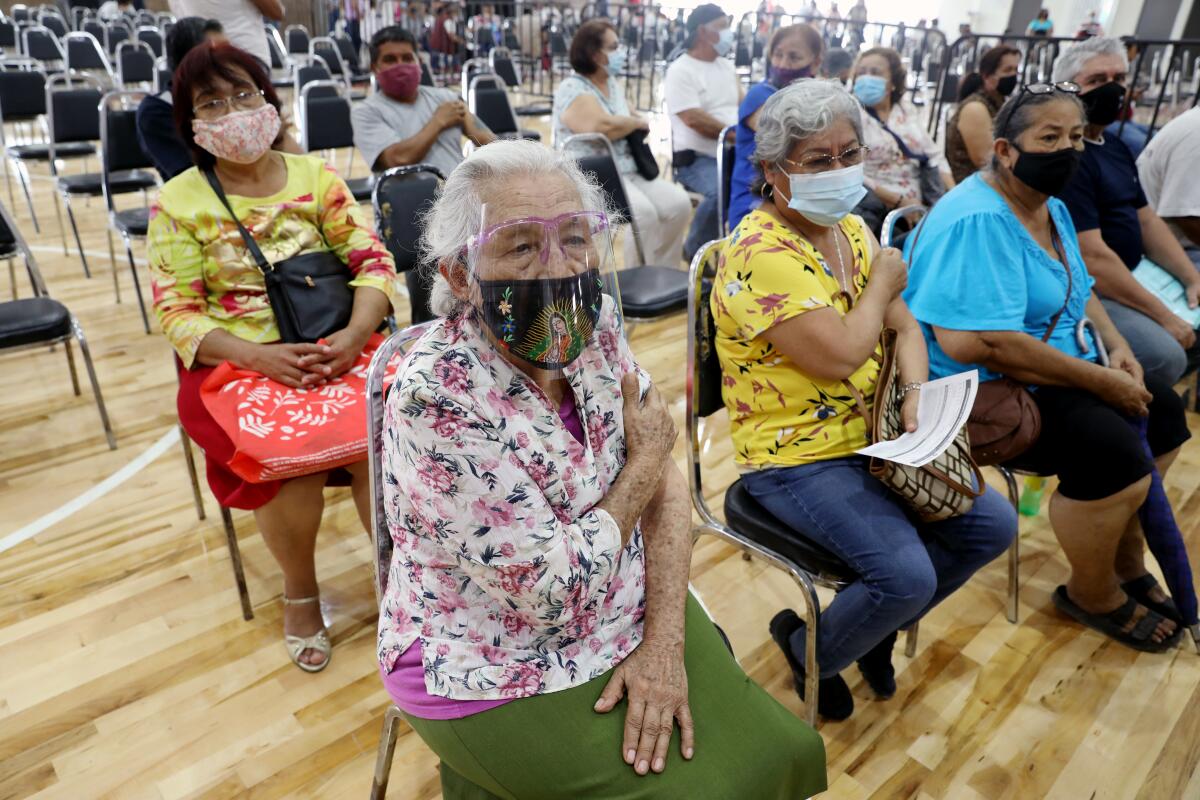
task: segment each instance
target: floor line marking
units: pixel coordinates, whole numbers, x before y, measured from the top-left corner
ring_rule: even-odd
[[[172,446],[179,441],[178,427],[172,427],[151,446],[111,475],[58,508],[0,539],[0,554],[37,535],[103,497],[135,475],[166,452]]]

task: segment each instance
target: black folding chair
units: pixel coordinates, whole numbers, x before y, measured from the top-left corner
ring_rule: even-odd
[[[164,56],[164,44],[162,34],[156,26],[144,25],[137,29],[136,34],[136,39],[147,44],[153,52],[156,58]]]
[[[298,54],[309,54],[310,36],[308,30],[303,25],[297,24],[293,24],[286,27],[284,34],[286,45],[286,52],[293,55]]]
[[[112,236],[114,230],[122,237],[132,277],[134,290],[146,334],[151,332],[131,243],[133,238],[144,239],[147,235],[150,207],[145,203],[139,208],[117,210],[114,204],[114,177],[153,168],[153,163],[142,150],[138,142],[136,116],[137,105],[148,93],[144,91],[113,91],[104,95],[101,101],[100,127],[102,188],[109,220],[107,232],[110,257],[117,302],[121,301]]]
[[[300,102],[302,109],[301,145],[306,152],[349,148],[351,156],[345,171],[346,176],[350,174],[355,152],[351,114],[351,102],[343,95],[341,84],[331,80],[309,82],[302,88]],[[366,202],[371,200],[374,188],[374,176],[346,180],[347,184],[356,202]]]
[[[421,236],[420,217],[433,202],[445,178],[438,168],[425,164],[390,168],[377,177],[373,197],[373,205],[376,216],[378,235],[395,259],[397,273],[404,273],[408,289],[412,325],[435,319],[429,304],[430,296],[429,287],[422,282],[419,272],[420,256],[419,244]]]
[[[38,15],[38,23],[54,34],[57,38],[61,40],[65,38],[71,29],[64,18],[56,12],[52,12],[44,10]]]
[[[59,39],[56,35],[44,26],[37,25],[25,28],[22,32],[23,51],[27,57],[42,63],[43,67],[46,71],[54,71],[65,63],[66,55]]]
[[[126,41],[133,40],[132,32],[124,23],[114,23],[107,26],[106,45],[110,54],[114,54],[121,43]]]
[[[0,49],[7,51],[16,51],[18,47],[17,25],[9,19],[4,19],[0,21]]]
[[[96,78],[84,74],[52,75],[46,82],[47,125],[49,132],[49,165],[59,197],[65,206],[79,252],[85,275],[91,277],[86,257],[70,202],[72,197],[100,197],[106,193],[115,194],[146,190],[157,185],[157,180],[152,173],[144,171],[113,171],[107,177],[107,190],[105,174],[100,172],[60,175],[57,166],[58,150],[65,144],[97,141],[101,138],[100,123],[100,107],[104,89]],[[60,213],[56,204],[65,252],[66,242]]]
[[[735,133],[737,125],[729,125],[722,129],[718,137],[719,146],[717,156],[718,185],[717,198],[717,205],[719,221],[719,231],[723,237],[729,234],[729,227],[727,219],[731,196],[731,186],[736,154]]]
[[[681,270],[667,266],[646,265],[637,222],[632,213],[622,177],[616,165],[615,155],[610,140],[602,134],[589,133],[573,135],[564,142],[561,149],[566,152],[576,149],[585,149],[589,153],[576,156],[580,167],[595,178],[609,198],[609,203],[631,229],[639,264],[625,266],[618,275],[622,306],[626,320],[633,322],[649,321],[685,310],[688,300],[687,274]]]
[[[89,18],[77,29],[83,32],[91,34],[105,49],[109,53],[107,45],[107,27],[97,19],[93,18]]]
[[[537,131],[520,128],[518,119],[511,105],[506,90],[497,83],[497,75],[480,74],[473,78],[467,95],[469,111],[477,117],[496,135],[503,138],[521,138],[537,141],[541,141],[541,134]]]
[[[477,85],[481,88],[498,88],[503,85],[500,77],[494,73],[486,60],[481,58],[466,59],[462,66],[460,79],[461,83],[461,97],[468,97],[472,83],[478,77],[482,79]]]
[[[114,81],[113,71],[109,60],[99,42],[92,34],[78,31],[67,34],[65,40],[67,69],[71,71],[92,71],[104,73],[109,83]]]
[[[74,393],[78,397],[81,392],[72,349],[72,341],[78,344],[91,385],[107,443],[110,449],[116,449],[116,442],[104,402],[84,332],[78,321],[65,305],[50,298],[35,258],[7,209],[0,204],[0,238],[11,239],[24,258],[33,291],[33,297],[0,303],[0,350],[5,351],[39,348],[60,343],[64,346]]]
[[[125,89],[129,89],[133,84],[143,84],[156,85],[155,57],[151,48],[144,42],[130,40],[119,43],[116,51],[117,79],[120,86]]]
[[[496,47],[488,53],[488,63],[491,71],[500,76],[506,85],[510,88],[518,88],[521,83],[518,72],[517,64],[513,61],[511,51],[503,47]]]

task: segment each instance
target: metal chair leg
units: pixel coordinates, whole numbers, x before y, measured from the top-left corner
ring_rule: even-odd
[[[84,332],[76,319],[72,315],[71,322],[73,334],[79,345],[92,387],[98,409],[108,444],[110,449],[116,450],[116,441],[106,409]]]
[[[1019,617],[1019,529],[1008,550],[1008,593],[1006,607],[1006,618],[1010,623],[1017,624]],[[1014,508],[1019,514],[1019,490],[1015,476],[1010,470],[1002,466],[998,468],[1005,481],[1010,501]]]
[[[398,732],[398,724],[401,719],[401,712],[397,706],[391,704],[385,714],[384,722],[378,749],[374,776],[370,796],[371,800],[382,800],[386,795]]]
[[[910,659],[914,657],[916,652],[919,632],[919,620],[907,628],[905,639],[905,656]]]
[[[34,209],[30,187],[30,178],[23,162],[17,161],[17,174],[23,190],[34,226],[36,232],[40,234],[40,227]]]
[[[60,232],[60,238],[62,243],[64,256],[69,256],[69,252],[66,238],[65,227],[62,216],[61,210],[62,200],[56,190],[51,192],[55,202],[55,210]]]
[[[18,298],[17,288],[15,274],[15,261],[11,257],[8,261],[8,265],[10,277],[10,283],[12,299],[15,300]]]
[[[817,635],[821,612],[819,599],[816,590],[808,576],[793,567],[791,572],[794,579],[801,588],[805,602],[805,719],[812,726],[816,726],[819,695],[819,662],[817,650]]]
[[[142,318],[144,330],[146,334],[151,334],[151,329],[148,314],[140,288],[140,280],[138,274],[137,268],[131,246],[131,242],[128,236],[123,235],[124,242],[132,277],[134,291]]]
[[[120,288],[117,272],[112,234],[111,228],[106,229],[108,248],[110,256],[110,267],[114,286],[115,302],[120,305],[121,301]]]
[[[250,601],[235,529],[229,508],[222,505],[220,510],[233,570],[243,614],[244,620],[251,620],[254,616]]]
[[[194,452],[190,438],[180,422],[178,426],[179,435],[192,488],[197,515],[199,520],[206,520],[206,515],[194,457]]]
[[[64,349],[66,354],[74,395],[81,396],[81,388],[79,383],[77,371],[70,339],[64,339]]]
[[[84,271],[86,277],[90,278],[91,274],[87,262],[80,236],[70,203],[68,195],[64,195],[63,200],[78,249]]]

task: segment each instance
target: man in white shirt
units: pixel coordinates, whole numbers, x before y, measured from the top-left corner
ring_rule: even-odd
[[[1200,163],[1200,107],[1195,107],[1175,118],[1154,136],[1138,158],[1137,164],[1140,181],[1151,206],[1173,229],[1186,246],[1193,261],[1200,265],[1200,182],[1197,178],[1197,167]]]
[[[264,27],[264,17],[278,22],[284,18],[284,9],[280,0],[169,0],[170,11],[177,18],[192,16],[219,20],[230,43],[256,57],[270,73],[271,58]]]
[[[725,57],[733,49],[734,37],[729,18],[718,5],[704,4],[694,9],[687,19],[687,51],[676,59],[667,70],[664,85],[664,95],[671,122],[674,178],[690,191],[703,195],[703,200],[696,209],[684,247],[685,258],[689,260],[704,243],[719,236],[719,221],[717,205],[718,175],[716,158],[719,146],[718,137],[723,128],[736,122],[742,91],[733,63]]]

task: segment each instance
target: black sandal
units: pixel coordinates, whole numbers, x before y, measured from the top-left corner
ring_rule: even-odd
[[[1156,588],[1161,588],[1158,582],[1153,575],[1148,573],[1140,577],[1121,584],[1122,590],[1130,597],[1134,599],[1143,606],[1167,619],[1174,621],[1179,626],[1183,626],[1182,616],[1170,595],[1163,589],[1163,594],[1167,596],[1166,602],[1159,602],[1152,599],[1149,594]]]
[[[1117,609],[1104,614],[1093,614],[1084,610],[1070,599],[1065,586],[1059,585],[1052,596],[1054,604],[1058,609],[1083,625],[1135,650],[1154,653],[1162,653],[1175,647],[1183,629],[1177,626],[1174,633],[1161,642],[1155,642],[1151,637],[1158,625],[1165,620],[1164,616],[1150,609],[1129,631],[1122,630],[1133,617],[1139,605],[1138,601],[1131,597]]]

